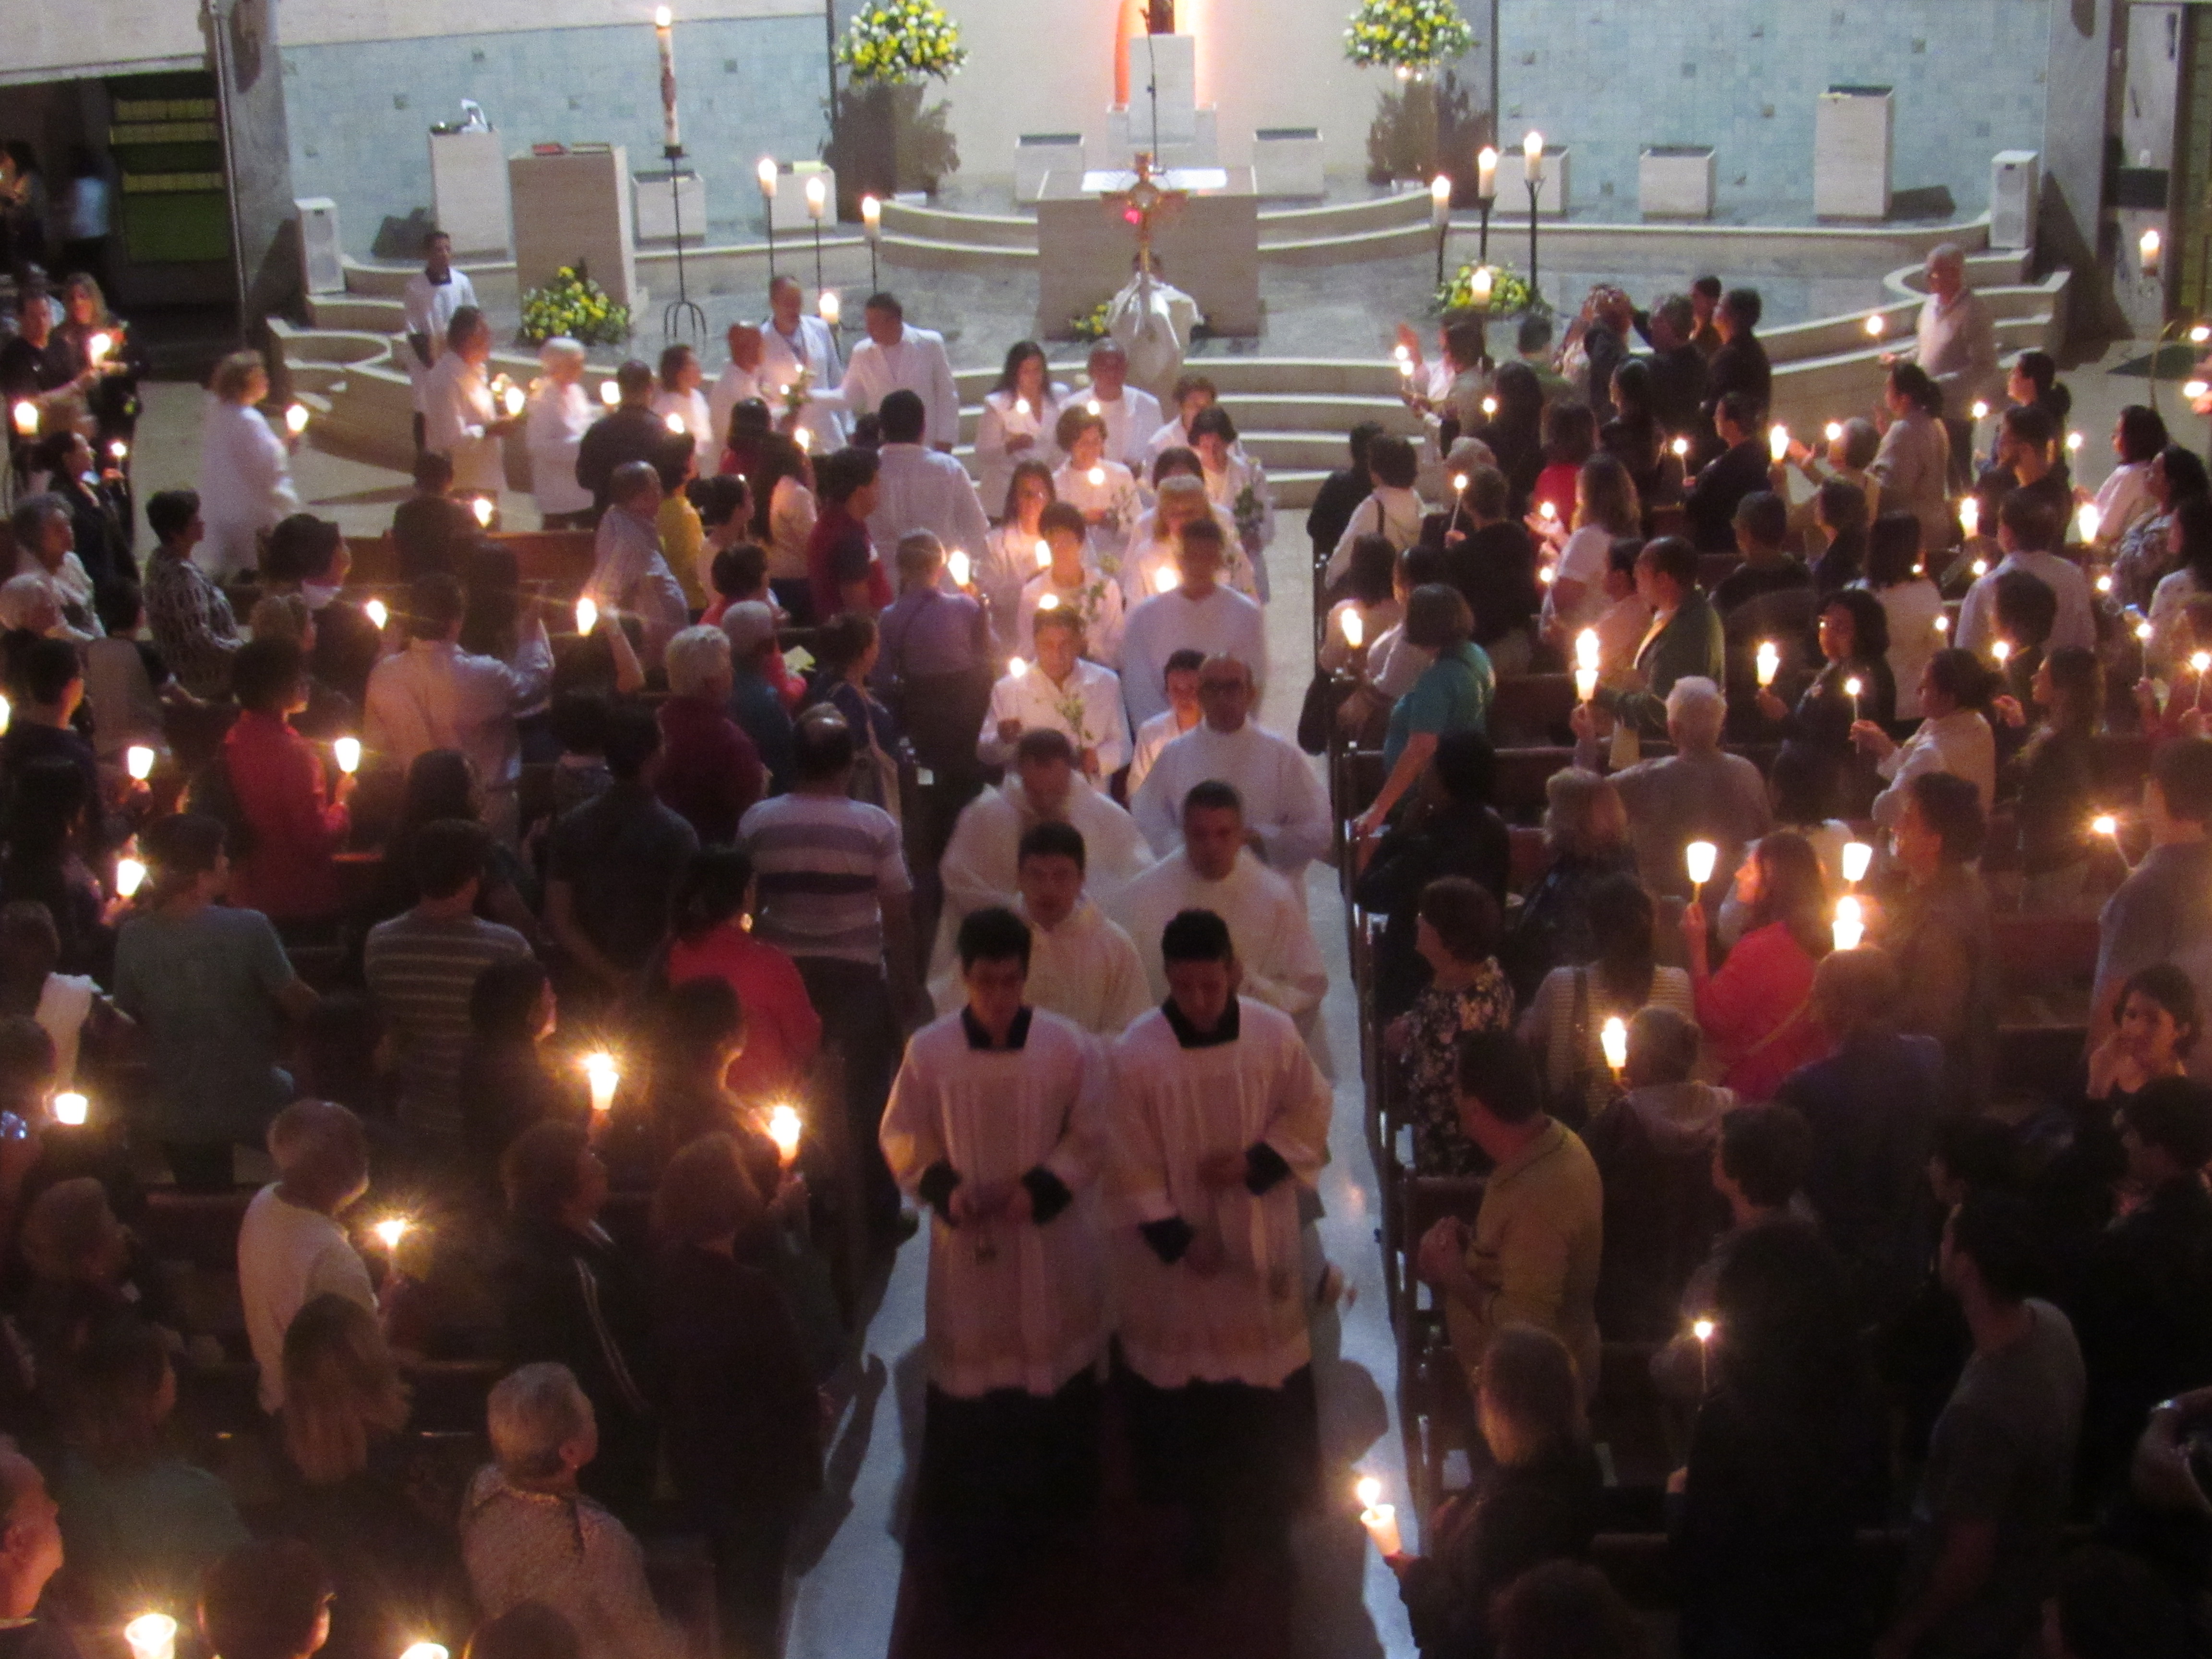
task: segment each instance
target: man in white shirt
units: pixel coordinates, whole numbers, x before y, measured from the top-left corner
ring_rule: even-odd
[[[1106,455],[1126,465],[1141,480],[1146,474],[1152,457],[1151,441],[1164,422],[1160,402],[1150,392],[1127,385],[1127,357],[1122,344],[1109,337],[1094,343],[1088,359],[1089,389],[1086,407],[1093,407],[1107,428]]]
[[[1327,988],[1328,975],[1303,909],[1285,883],[1250,852],[1242,799],[1231,785],[1211,781],[1195,786],[1182,801],[1182,845],[1134,879],[1103,908],[1129,934],[1145,963],[1153,998],[1164,998],[1169,989],[1160,949],[1161,933],[1170,920],[1187,908],[1209,909],[1226,920],[1235,939],[1245,994],[1279,1009],[1297,1021],[1310,1044],[1319,1042],[1318,1011]]]
[[[916,1517],[949,1555],[957,1583],[970,1590],[987,1587],[1028,1551],[1040,1526],[1077,1517],[1096,1502],[1102,1401],[1096,1367],[1108,1337],[1106,1274],[1095,1198],[1106,1156],[1101,1121],[1105,1067],[1091,1039],[1070,1021],[1031,1006],[1024,992],[1032,952],[1030,929],[1012,912],[994,906],[968,917],[957,934],[964,1006],[923,1027],[909,1042],[879,1129],[880,1149],[900,1189],[933,1211],[926,1301],[927,1395]]]
[[[1178,914],[1146,943],[1165,957],[1170,996],[1133,1024],[1113,1048],[1113,1087],[1106,1109],[1116,1224],[1112,1232],[1127,1424],[1139,1491],[1187,1505],[1193,1522],[1191,1565],[1204,1570],[1233,1531],[1280,1550],[1291,1518],[1311,1499],[1318,1478],[1318,1442],[1299,1214],[1302,1198],[1327,1160],[1331,1094],[1282,1013],[1251,995],[1241,942],[1220,916],[1199,908]]]
[[[1296,745],[1262,728],[1249,718],[1256,690],[1246,665],[1231,657],[1216,656],[1202,663],[1197,689],[1204,721],[1165,747],[1132,802],[1132,813],[1156,854],[1164,856],[1180,842],[1184,800],[1194,786],[1212,779],[1231,784],[1243,801],[1249,843],[1271,870],[1284,878],[1304,907],[1305,867],[1333,844],[1333,829],[1328,801],[1309,759]]]
[[[1986,655],[1997,635],[1996,583],[2006,570],[2023,570],[2048,584],[2057,599],[2057,611],[2045,648],[2051,651],[2071,645],[2094,649],[2097,642],[2093,596],[2087,577],[2079,565],[2058,552],[2065,528],[2041,502],[2017,489],[2006,495],[1998,510],[1997,539],[2005,556],[1996,565],[1972,583],[1963,600],[1954,638],[1958,647]],[[2014,648],[2027,642],[2013,640]]]
[[[1126,617],[1121,640],[1122,688],[1132,721],[1140,724],[1165,709],[1164,671],[1168,658],[1182,648],[1197,649],[1206,655],[1231,655],[1247,665],[1259,685],[1266,682],[1267,659],[1264,615],[1257,602],[1221,584],[1219,577],[1226,563],[1226,538],[1216,520],[1209,517],[1184,525],[1177,532],[1176,562],[1181,579],[1179,586],[1137,603]]]
[[[499,407],[483,369],[492,354],[492,331],[481,312],[471,307],[456,310],[448,329],[446,352],[427,374],[424,387],[425,449],[447,455],[453,465],[453,488],[496,501],[506,483],[503,436],[523,423],[524,415],[507,415]]]
[[[1127,798],[1133,801],[1161,752],[1170,744],[1198,726],[1203,717],[1198,695],[1199,673],[1205,659],[1200,652],[1188,647],[1171,653],[1165,665],[1164,681],[1169,708],[1143,723],[1135,734],[1134,753],[1126,783]]]
[[[425,447],[425,379],[444,349],[448,327],[455,311],[478,304],[469,276],[453,268],[451,235],[434,228],[424,236],[424,270],[410,276],[402,293],[406,343],[405,364],[412,388],[413,433],[418,453]]]
[[[758,392],[780,424],[785,418],[784,389],[796,382],[802,369],[810,376],[805,399],[797,425],[810,434],[810,447],[816,455],[828,454],[848,442],[848,428],[839,389],[844,372],[833,332],[821,318],[804,313],[804,289],[793,277],[781,274],[769,284],[770,316],[760,327],[762,356],[756,374]]]
[[[878,451],[877,506],[866,520],[872,541],[879,548],[895,548],[911,532],[931,532],[946,550],[959,549],[980,557],[990,530],[981,499],[965,468],[951,455],[928,448],[922,441],[927,418],[921,397],[902,388],[884,396],[878,411],[883,441]]]
[[[1997,386],[1997,347],[1993,319],[1986,304],[1966,284],[1965,252],[1956,245],[1944,242],[1931,249],[1925,258],[1924,278],[1929,295],[1917,315],[1916,343],[1910,356],[1933,379],[1944,395],[1944,425],[1950,434],[1953,480],[1962,487],[1971,480],[1973,423],[1970,410],[1975,399],[1991,398]]]
[[[1046,729],[1064,733],[1076,750],[1079,770],[1090,779],[1103,781],[1128,762],[1131,747],[1121,684],[1114,672],[1082,657],[1082,623],[1073,610],[1039,611],[1033,629],[1036,660],[1032,665],[1014,658],[1008,672],[994,684],[978,741],[978,757],[985,766],[1003,766],[1013,756],[1016,744],[1027,732]]]
[[[854,417],[877,410],[888,393],[903,387],[921,396],[927,415],[926,442],[950,454],[959,435],[959,409],[957,386],[940,334],[906,325],[900,301],[886,292],[870,296],[863,313],[867,337],[855,345],[842,380],[843,403]]]
[[[516,827],[515,787],[520,772],[515,715],[543,701],[550,688],[554,662],[542,618],[532,610],[525,623],[513,664],[465,652],[458,645],[465,605],[459,580],[441,572],[422,579],[411,588],[409,600],[410,641],[404,652],[381,659],[370,673],[365,701],[365,738],[369,750],[404,769],[416,756],[433,749],[457,749],[469,758],[488,799],[485,822],[495,836],[511,842]]]
[[[997,789],[987,789],[962,809],[939,866],[945,898],[933,958],[933,972],[950,967],[952,933],[965,915],[993,904],[1012,905],[1019,896],[1018,849],[1026,833],[1041,823],[1066,823],[1081,835],[1086,849],[1085,866],[1092,895],[1108,904],[1153,860],[1141,835],[1126,811],[1075,775],[1073,747],[1063,733],[1042,728],[1024,734],[1016,747],[1012,775]]]
[[[757,398],[770,402],[770,395],[763,384],[764,343],[762,331],[752,324],[732,323],[726,336],[730,361],[718,376],[708,396],[709,422],[717,452],[728,444],[732,414],[738,404]],[[772,413],[777,405],[771,401]]]
[[[237,1250],[240,1291],[249,1340],[259,1372],[258,1395],[263,1409],[273,1415],[283,1406],[283,1349],[285,1334],[300,1309],[318,1295],[336,1293],[374,1313],[378,1304],[366,1267],[335,1216],[365,1194],[368,1182],[368,1146],[362,1125],[349,1110],[333,1103],[304,1098],[287,1107],[270,1122],[266,1142],[279,1177],[252,1199],[240,1227]]]

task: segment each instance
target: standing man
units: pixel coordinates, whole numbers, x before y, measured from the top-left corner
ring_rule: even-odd
[[[1198,693],[1200,671],[1205,659],[1203,653],[1187,647],[1172,652],[1165,663],[1163,680],[1168,707],[1143,723],[1135,732],[1133,756],[1126,784],[1128,799],[1135,799],[1151,770],[1165,748],[1177,738],[1198,726],[1204,716]]]
[[[2174,963],[2191,975],[2202,1005],[2212,989],[2212,740],[2183,737],[2166,743],[2155,752],[2142,794],[2143,819],[2150,836],[2151,848],[2105,903],[2100,916],[2100,946],[2087,1046],[2092,1053],[2114,1032],[2122,990],[2136,972],[2160,963]],[[2189,1072],[2201,1081],[2212,1081],[2212,1058],[2197,1051],[2208,1046],[2199,1042],[2191,1050]]]
[[[1997,382],[1997,348],[1992,316],[1985,302],[1966,284],[1965,253],[1956,244],[1942,243],[1928,252],[1924,270],[1928,294],[1917,317],[1916,343],[1909,356],[1934,380],[1944,396],[1943,424],[1950,437],[1951,480],[1955,489],[1972,483],[1973,422],[1970,409],[1976,398],[1993,397]]]
[[[1084,629],[1073,610],[1062,608],[1037,611],[1032,632],[1036,661],[1032,665],[1012,658],[1007,673],[994,682],[978,737],[977,753],[984,766],[1005,766],[1024,732],[1049,730],[1065,734],[1075,749],[1080,770],[1102,787],[1129,761],[1132,750],[1121,686],[1114,672],[1083,657]]]
[[[1194,786],[1212,779],[1233,786],[1244,804],[1249,843],[1269,869],[1284,878],[1303,906],[1305,867],[1330,849],[1333,830],[1328,805],[1310,760],[1297,746],[1249,719],[1256,692],[1249,667],[1231,656],[1206,659],[1199,671],[1198,694],[1204,717],[1200,726],[1165,745],[1133,800],[1132,813],[1157,854],[1168,854],[1180,840],[1182,803]]]
[[[2085,1393],[2084,1364],[2072,1328],[2057,1307],[2027,1294],[2038,1274],[2039,1253],[2025,1204],[2008,1194],[1976,1190],[1949,1217],[1942,1239],[1938,1274],[1964,1314],[1973,1349],[1930,1435],[1927,1462],[1912,1508],[1904,1607],[1873,1650],[1878,1659],[1981,1659],[2021,1651],[2037,1629],[2041,1600],[2053,1578],[2071,1497]]]
[[[434,228],[424,235],[424,270],[410,276],[404,289],[404,315],[407,345],[406,363],[413,394],[413,435],[418,453],[426,447],[426,390],[428,374],[444,351],[453,316],[462,307],[475,307],[478,303],[470,277],[453,268],[451,235]]]
[[[732,323],[726,336],[730,362],[720,373],[708,395],[709,422],[716,459],[730,441],[732,413],[738,404],[753,399],[769,401],[769,386],[763,368],[765,349],[762,329],[748,323]]]
[[[973,913],[961,925],[957,943],[966,1002],[914,1035],[891,1092],[879,1134],[881,1151],[902,1190],[933,1211],[926,1308],[928,1382],[920,1481],[920,1515],[952,1554],[963,1590],[978,1591],[1008,1576],[1054,1522],[1079,1517],[1095,1504],[1099,1476],[1100,1395],[1095,1369],[1106,1338],[1104,1274],[1093,1194],[1103,1168],[1103,1066],[1088,1036],[1067,1019],[1029,1006],[1024,993],[1031,952],[1030,929],[1012,911],[994,907]]]
[[[906,325],[900,301],[890,293],[877,293],[866,301],[864,318],[867,337],[856,344],[841,385],[847,410],[855,416],[876,411],[890,392],[902,388],[919,394],[926,410],[926,443],[950,454],[957,439],[959,412],[957,392],[941,334]]]
[[[580,440],[575,465],[576,483],[593,494],[593,525],[611,501],[610,488],[617,469],[628,462],[642,461],[655,465],[675,447],[688,447],[690,439],[669,431],[663,419],[651,408],[657,385],[653,369],[642,362],[629,360],[619,367],[615,378],[620,399],[617,406],[592,424]]]
[[[845,374],[833,333],[823,319],[803,313],[804,289],[795,278],[784,274],[776,277],[769,288],[770,317],[760,330],[762,353],[756,375],[758,392],[780,422],[783,416],[784,388],[796,383],[802,370],[811,376],[810,389],[799,417],[799,426],[811,434],[810,446],[816,454],[828,453],[848,442],[848,430],[836,392]]]
[[[582,592],[593,599],[604,616],[637,617],[642,631],[641,658],[647,667],[660,666],[669,641],[689,624],[690,612],[681,588],[661,551],[656,521],[664,495],[659,473],[650,462],[626,461],[615,470],[609,486],[609,505],[595,532],[594,566]]]
[[[1176,588],[1140,600],[1126,615],[1121,641],[1122,690],[1132,726],[1139,726],[1168,708],[1164,674],[1168,658],[1184,647],[1234,658],[1246,665],[1255,682],[1264,684],[1267,664],[1264,616],[1258,603],[1219,581],[1226,565],[1227,539],[1218,522],[1210,515],[1183,526],[1176,532],[1176,564],[1181,580]]]
[[[1090,386],[1085,406],[1107,424],[1106,456],[1122,463],[1140,477],[1146,473],[1151,456],[1151,441],[1164,421],[1159,401],[1149,392],[1127,385],[1127,361],[1125,349],[1109,336],[1093,344],[1087,361]]]
[[[447,349],[426,377],[423,395],[425,428],[422,447],[447,456],[453,465],[454,487],[497,501],[506,482],[503,437],[523,423],[525,415],[507,415],[499,408],[484,372],[494,346],[490,326],[482,313],[471,306],[456,310],[447,330]]]
[[[963,549],[980,560],[990,531],[983,504],[965,467],[949,453],[929,448],[923,441],[928,418],[921,396],[902,388],[884,396],[878,413],[881,430],[876,507],[867,520],[871,537],[878,548],[896,548],[906,536],[921,530],[933,533],[944,549]]]
[[[1209,910],[1182,911],[1151,939],[1165,963],[1170,990],[1164,1005],[1138,1019],[1115,1045],[1109,1126],[1117,1212],[1135,1221],[1115,1229],[1124,1396],[1139,1492],[1150,1501],[1179,1501],[1193,1512],[1193,1565],[1212,1566],[1232,1526],[1279,1547],[1292,1514],[1310,1498],[1318,1474],[1318,1438],[1300,1243],[1299,1199],[1327,1160],[1331,1096],[1287,1017],[1239,993],[1241,972],[1230,926]]]

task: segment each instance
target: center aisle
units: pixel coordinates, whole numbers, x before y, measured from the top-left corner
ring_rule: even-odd
[[[1316,864],[1309,874],[1310,911],[1331,979],[1322,1012],[1337,1070],[1331,1164],[1322,1174],[1319,1244],[1354,1292],[1351,1307],[1316,1317],[1314,1365],[1324,1445],[1324,1506],[1296,1537],[1299,1581],[1288,1619],[1297,1659],[1413,1659],[1414,1650],[1392,1577],[1366,1542],[1350,1492],[1354,1468],[1379,1476],[1402,1510],[1406,1491],[1395,1418],[1396,1364],[1375,1234],[1377,1194],[1363,1132],[1357,1017],[1335,871]],[[830,1490],[845,1495],[816,1534],[818,1556],[796,1584],[787,1654],[792,1659],[872,1659],[888,1651],[898,1604],[910,1473],[919,1454],[924,1379],[921,1348],[927,1231],[902,1249],[865,1340],[863,1389],[833,1451]],[[1263,699],[1262,721],[1284,734],[1293,731],[1312,663],[1308,544],[1300,514],[1283,513],[1268,561],[1275,598],[1267,611],[1273,676]],[[1039,1628],[1012,1650],[1055,1656],[1069,1650],[1067,1631]],[[1183,1650],[1154,1642],[1144,1648],[1148,1659],[1186,1659]],[[1099,1652],[1116,1652],[1111,1632],[1100,1631]],[[1191,1649],[1188,1659],[1204,1659],[1217,1649]],[[1118,1623],[1127,1607],[1101,1609]]]

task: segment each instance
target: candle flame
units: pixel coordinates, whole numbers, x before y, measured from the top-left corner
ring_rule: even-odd
[[[154,749],[145,745],[133,744],[126,750],[126,771],[134,781],[143,782],[149,777],[155,758]]]
[[[1841,866],[1845,882],[1855,885],[1864,878],[1870,866],[1874,849],[1869,843],[1852,842],[1845,844],[1842,851]]]
[[[449,1659],[447,1649],[439,1644],[425,1641],[410,1644],[401,1655],[399,1659]]]
[[[1881,313],[1869,313],[1865,320],[1864,330],[1869,338],[1880,338],[1885,331],[1886,323]]]
[[[1051,562],[1051,547],[1047,540],[1041,538],[1035,544],[1035,557],[1037,567],[1042,569],[1048,567]]]
[[[1687,438],[1683,436],[1676,436],[1670,445],[1671,451],[1679,459],[1686,458],[1690,447]]]
[[[1468,485],[1469,480],[1467,474],[1455,474],[1451,480],[1455,492],[1463,494]]]
[[[1828,443],[1833,444],[1840,441],[1844,434],[1844,428],[1842,422],[1832,421],[1826,423],[1824,428],[1824,437]]]
[[[471,503],[471,513],[481,527],[489,528],[495,515],[495,503],[488,497],[477,496]]]
[[[599,609],[594,600],[587,596],[577,600],[574,611],[576,631],[580,635],[589,635],[596,630],[599,620]]]
[[[1171,567],[1164,567],[1156,573],[1154,582],[1156,592],[1164,594],[1171,591],[1176,586],[1179,578],[1176,570]]]
[[[1347,645],[1354,648],[1359,647],[1364,641],[1364,623],[1359,613],[1355,609],[1348,608],[1340,613],[1340,624],[1343,636]]]
[[[1498,405],[1497,398],[1493,396],[1486,396],[1481,402],[1482,411],[1486,417],[1494,417],[1498,411]]]
[[[1540,502],[1539,509],[1540,517],[1547,524],[1556,523],[1559,516],[1555,505],[1548,499]]]
[[[509,416],[520,414],[526,404],[526,394],[521,387],[509,385],[502,394],[503,405]]]
[[[380,633],[386,627],[389,618],[388,608],[381,599],[372,598],[364,603],[363,612]]]
[[[2192,671],[2200,676],[2203,675],[2209,668],[2212,668],[2212,651],[2200,650],[2191,654],[2190,664]]]
[[[682,416],[678,412],[671,411],[665,417],[665,425],[672,434],[682,435],[686,433],[686,428]]]
[[[1717,862],[1717,848],[1714,842],[1702,839],[1690,842],[1685,848],[1686,866],[1693,885],[1701,886],[1711,878]]]
[[[80,1127],[86,1123],[88,1115],[88,1101],[84,1094],[72,1091],[58,1093],[52,1099],[52,1115],[58,1123],[70,1127]]]
[[[1040,611],[1051,611],[1058,610],[1060,606],[1061,601],[1056,593],[1047,592],[1040,598],[1037,607]]]
[[[1787,427],[1777,422],[1771,428],[1770,433],[1770,454],[1772,461],[1779,463],[1786,458],[1790,442],[1790,436]]]
[[[1607,1018],[1602,1027],[1601,1036],[1601,1048],[1609,1068],[1617,1073],[1624,1069],[1626,1062],[1628,1042],[1626,1024],[1618,1015]]]
[[[175,1637],[178,1630],[176,1619],[158,1612],[149,1612],[133,1618],[124,1627],[124,1635],[135,1659],[173,1659]]]
[[[1863,917],[1860,901],[1855,896],[1847,895],[1838,899],[1832,931],[1833,946],[1839,951],[1857,949],[1863,938]]]
[[[1007,665],[1007,673],[1010,678],[1019,678],[1028,672],[1028,665],[1023,658],[1016,656],[1009,659]]]
[[[1973,420],[1978,422],[1986,418],[1990,411],[1990,407],[1986,400],[1976,399],[1972,405],[1971,411]]]
[[[2084,502],[2076,513],[2076,523],[2080,539],[2085,543],[2094,542],[2101,526],[2101,516],[2094,502]]]
[[[1585,628],[1577,634],[1576,640],[1576,659],[1577,668],[1595,670],[1601,666],[1601,647],[1599,635],[1595,628]]]
[[[1702,1344],[1709,1342],[1716,1329],[1715,1322],[1710,1318],[1701,1317],[1693,1322],[1692,1329],[1694,1338]]]
[[[15,432],[21,436],[29,436],[37,433],[40,423],[40,412],[39,404],[34,401],[23,398],[12,406],[12,418]]]
[[[2116,838],[2118,832],[2118,822],[2114,815],[2107,813],[2099,815],[2093,818],[2091,827],[2094,834],[2108,838]]]
[[[88,362],[97,365],[106,358],[112,348],[113,343],[112,336],[106,331],[99,331],[90,336],[87,343],[87,353]]]
[[[1987,574],[1989,567],[1985,558],[1976,558],[1969,568],[1975,577],[1979,578]]]
[[[2185,396],[2193,403],[2203,399],[2212,389],[2212,384],[2202,379],[2193,379],[2185,383],[2182,389]]]
[[[287,428],[295,435],[303,433],[310,420],[310,412],[305,405],[296,402],[288,405],[284,418]]]
[[[1762,689],[1770,688],[1778,672],[1779,659],[1778,647],[1771,641],[1760,642],[1755,653],[1757,684]]]
[[[334,756],[341,772],[349,775],[357,772],[361,763],[362,750],[362,741],[358,737],[341,736],[333,744]]]
[[[1577,700],[1586,704],[1594,699],[1599,677],[1599,670],[1594,667],[1578,667],[1573,672]]]
[[[1103,466],[1092,466],[1086,473],[1086,481],[1093,488],[1102,487],[1105,483],[1107,476]]]
[[[1978,497],[1969,495],[1961,500],[1959,506],[1959,518],[1964,534],[1969,538],[1975,536],[1978,531],[1979,505]]]
[[[136,858],[126,857],[118,860],[114,885],[117,895],[127,900],[133,897],[143,884],[147,872],[146,866]]]
[[[1381,1480],[1372,1476],[1362,1476],[1355,1483],[1355,1496],[1363,1509],[1371,1509],[1380,1500],[1383,1488]]]
[[[1863,690],[1863,682],[1856,676],[1845,679],[1844,689],[1847,694],[1854,698],[1859,697]]]
[[[388,1251],[396,1250],[401,1241],[410,1230],[412,1224],[407,1218],[395,1216],[379,1221],[370,1230]]]
[[[612,1055],[604,1051],[596,1051],[584,1057],[582,1065],[590,1086],[592,1109],[599,1113],[611,1110],[620,1075],[617,1062]]]
[[[802,1135],[802,1122],[797,1109],[787,1103],[779,1103],[771,1108],[767,1133],[776,1146],[781,1161],[787,1164],[795,1157]]]
[[[947,565],[956,586],[965,587],[969,584],[972,569],[970,556],[963,550],[956,549],[948,556]]]
[[[819,295],[817,300],[817,312],[823,320],[834,328],[842,321],[842,299],[837,291],[825,289]]]
[[[2083,434],[2077,430],[2068,432],[2065,440],[2065,447],[2071,453],[2080,452],[2084,441]]]
[[[2008,663],[2012,652],[2010,641],[1999,637],[1992,641],[1991,652],[1997,664],[2002,667]]]
[[[775,194],[777,187],[779,170],[777,163],[772,157],[764,156],[757,163],[756,174],[759,187],[763,194],[772,198]]]
[[[603,404],[610,409],[617,406],[620,400],[620,390],[617,382],[611,379],[602,382],[599,388],[599,397]]]

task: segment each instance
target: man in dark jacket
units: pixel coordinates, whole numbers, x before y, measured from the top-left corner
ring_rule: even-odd
[[[673,436],[677,443],[690,444],[690,438],[670,432],[664,420],[651,407],[656,383],[651,368],[634,359],[623,363],[615,375],[620,403],[586,430],[579,446],[576,465],[576,483],[594,494],[593,523],[610,504],[611,483],[616,469],[630,461],[645,461],[659,467]]]
[[[1735,551],[1734,518],[1737,507],[1747,495],[1770,489],[1769,451],[1763,433],[1763,407],[1749,392],[1735,392],[1722,396],[1713,412],[1714,430],[1723,450],[1698,471],[1684,500],[1685,517],[1691,540],[1700,553]]]

